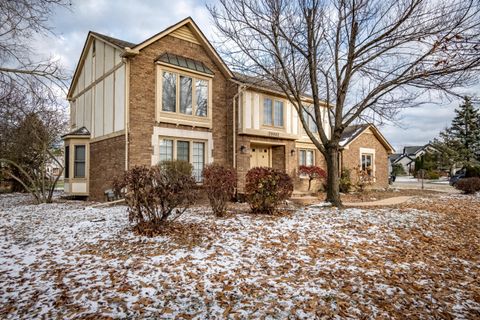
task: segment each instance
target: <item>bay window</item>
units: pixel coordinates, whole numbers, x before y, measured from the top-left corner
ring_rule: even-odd
[[[176,74],[169,72],[163,72],[162,87],[162,111],[175,112],[176,110],[176,87],[177,89],[176,80]]]
[[[209,93],[209,81],[191,76],[181,74],[174,72],[162,70],[162,72],[161,109],[162,111],[176,113],[184,115],[202,117],[208,117]]]
[[[189,162],[190,156],[189,158],[189,153],[190,145],[189,141],[177,141],[177,160],[180,160]]]
[[[67,146],[65,146],[65,155],[64,178],[68,179],[69,178],[70,168],[70,148],[67,144]]]
[[[205,162],[205,143],[201,142],[194,142],[193,145],[193,156],[192,160],[193,170],[193,175],[195,179],[197,182],[201,182],[203,179],[202,175]]]

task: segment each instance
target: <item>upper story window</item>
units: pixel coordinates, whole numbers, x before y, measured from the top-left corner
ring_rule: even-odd
[[[162,71],[162,88],[161,111],[172,112],[193,116],[204,117],[208,117],[209,81],[202,79],[169,71]]]
[[[263,125],[267,126],[282,127],[284,126],[284,102],[279,100],[275,100],[268,97],[264,97],[263,102]]]
[[[318,128],[315,119],[314,120],[315,114],[314,107],[312,106],[303,106],[302,112],[303,114],[303,116],[308,126],[308,127],[312,133],[316,133],[318,132]]]

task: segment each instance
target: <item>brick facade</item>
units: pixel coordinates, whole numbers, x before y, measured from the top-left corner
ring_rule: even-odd
[[[204,48],[197,44],[167,35],[146,47],[137,55],[130,60],[129,119],[129,148],[128,153],[129,159],[128,163],[129,167],[136,165],[151,165],[151,157],[153,152],[152,141],[153,128],[156,124],[156,64],[154,60],[165,51],[202,62],[215,73],[212,82],[212,120],[213,126],[211,130],[213,138],[213,160],[225,164],[232,164],[231,135],[232,121],[228,111],[232,109],[232,99],[229,95],[235,90]],[[191,127],[185,126],[183,129],[196,130]]]
[[[113,179],[124,171],[125,165],[125,135],[121,135],[119,136],[95,142],[91,142],[90,145],[89,181],[89,198],[93,200],[102,201],[104,200],[104,191],[112,188]]]
[[[375,135],[367,130],[354,140],[348,147],[349,148],[342,151],[342,168],[349,168],[351,172],[351,178],[353,182],[357,181],[357,177],[354,169],[361,165],[360,160],[360,148],[367,148],[375,150],[374,164],[375,168],[374,176],[375,180],[371,188],[379,189],[388,187],[388,153],[384,146],[375,136]]]

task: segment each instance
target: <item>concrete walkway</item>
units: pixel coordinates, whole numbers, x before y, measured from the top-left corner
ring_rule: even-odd
[[[376,201],[364,202],[344,202],[343,205],[347,207],[356,207],[377,206],[385,206],[402,204],[403,203],[414,197],[412,196],[400,196],[398,197],[394,197],[380,200]]]

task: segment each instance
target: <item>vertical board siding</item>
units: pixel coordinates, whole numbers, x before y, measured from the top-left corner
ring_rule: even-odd
[[[97,79],[101,77],[104,73],[104,46],[105,48],[104,42],[95,39],[96,43],[95,66],[95,79]]]
[[[102,81],[96,85],[95,92],[95,104],[94,106],[95,110],[94,114],[95,118],[94,135],[94,137],[98,137],[103,135],[104,134],[103,121],[104,107],[103,102],[104,99],[103,94],[103,90],[104,82]]]
[[[111,70],[114,66],[114,53],[115,49],[112,47],[108,45],[106,45],[105,48],[105,65],[104,69],[106,73],[107,72]]]
[[[109,134],[113,132],[114,102],[114,74],[111,74],[103,81],[104,83],[104,129],[103,134]]]
[[[253,115],[254,129],[260,129],[260,114],[261,108],[260,99],[260,95],[258,94],[254,94],[253,103]]]
[[[245,128],[249,129],[252,128],[252,96],[250,92],[247,92],[246,91],[244,100],[245,102],[244,107],[245,105],[245,114],[244,112],[245,117],[244,118]]]
[[[114,103],[115,109],[114,130],[116,131],[124,129],[125,109],[125,66],[120,67],[115,73],[115,87],[114,85],[115,97]]]
[[[88,129],[90,129],[92,126],[92,91],[90,88],[84,95],[85,99],[84,104],[85,105],[84,108],[85,111],[84,116],[84,126]]]

